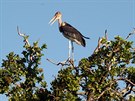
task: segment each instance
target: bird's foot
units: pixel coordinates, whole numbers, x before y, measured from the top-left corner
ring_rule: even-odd
[[[74,59],[70,58],[69,57],[66,61],[66,63],[70,65],[74,65]]]

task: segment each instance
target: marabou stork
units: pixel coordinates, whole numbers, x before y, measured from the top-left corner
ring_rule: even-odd
[[[54,17],[50,20],[49,24],[51,24],[51,25],[57,20],[58,20],[59,30],[63,35],[65,37],[68,39],[69,39],[69,53],[68,57],[69,55],[68,59],[70,59],[71,57],[70,58],[71,52],[72,49],[72,59],[73,59],[74,51],[73,42],[77,43],[78,45],[82,45],[84,48],[86,46],[86,42],[85,42],[84,38],[89,39],[89,38],[84,36],[75,28],[69,24],[65,22],[62,22],[62,18],[61,20],[62,16],[62,15],[59,11],[55,13]]]

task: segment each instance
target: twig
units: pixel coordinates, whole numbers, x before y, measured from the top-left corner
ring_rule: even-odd
[[[27,38],[26,39],[26,35],[21,33],[18,26],[17,25],[17,29],[18,35],[24,38],[24,42],[28,45],[30,46],[30,44]]]
[[[31,46],[30,45],[30,44],[26,35],[21,33],[18,26],[17,25],[17,29],[18,35],[24,38],[25,45]],[[30,54],[30,55],[30,59],[32,62],[33,58],[32,54]]]
[[[129,87],[127,87],[121,90],[120,92],[122,92],[124,94],[125,93],[130,89],[131,89],[130,85]]]
[[[103,94],[104,96],[104,93],[110,89],[112,88],[109,87],[107,88],[98,96],[97,101]]]
[[[52,60],[48,59],[45,59],[55,65],[58,65],[56,66],[61,65],[61,66],[68,65],[69,67],[69,64],[67,64],[67,60],[62,62],[59,62],[57,63]]]
[[[101,44],[102,38],[99,37],[98,42],[98,44],[96,48],[93,53],[97,52],[102,44],[102,42]],[[107,28],[105,31],[105,39],[108,40],[107,32]]]
[[[45,59],[48,61],[54,64],[55,65],[57,65],[57,63],[49,59]]]
[[[108,40],[107,32],[107,28],[105,31],[105,39]]]
[[[134,88],[132,90],[135,94],[135,88]]]
[[[128,82],[132,85],[135,86],[135,83],[134,83],[131,81],[125,78],[119,78],[115,80],[124,80]]]
[[[111,81],[108,85],[110,86],[106,88],[97,98],[97,100],[101,98],[100,97],[104,95],[105,92],[111,89],[111,86],[117,81]]]
[[[129,92],[127,92],[124,96],[124,98],[127,94],[131,93],[131,91],[133,87],[134,85],[135,87],[135,84],[129,80],[125,78],[117,78],[119,79],[115,79],[115,80],[110,82],[109,85],[110,86],[106,88],[97,98],[97,100],[102,96],[103,96],[106,91],[110,90],[112,85],[119,80],[124,80],[130,83],[131,85],[132,83],[132,85]],[[117,93],[118,93],[118,92],[117,91]]]
[[[111,88],[110,90],[116,95],[120,97],[122,97],[122,93],[115,89],[115,90]]]
[[[85,95],[87,93],[85,92],[77,92],[77,95]]]
[[[125,97],[129,94],[131,93],[133,87],[132,85],[128,92],[123,95],[123,97]]]
[[[98,44],[96,48],[93,53],[97,52],[99,49],[101,45],[101,38],[99,36],[98,43]]]
[[[129,35],[125,38],[128,39],[131,35],[135,34],[135,28],[133,28],[133,32],[129,33]]]
[[[17,25],[17,29],[18,35],[19,35],[23,37],[26,35],[24,33],[23,35],[20,31],[18,26]]]

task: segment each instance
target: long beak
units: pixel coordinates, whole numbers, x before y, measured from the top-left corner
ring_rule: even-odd
[[[55,16],[50,20],[49,24],[52,25],[57,19],[57,17]]]

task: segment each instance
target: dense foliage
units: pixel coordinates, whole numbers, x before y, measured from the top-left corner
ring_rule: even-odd
[[[24,35],[24,50],[22,51],[22,55],[18,55],[13,52],[9,53],[6,57],[6,59],[3,59],[2,65],[0,69],[0,94],[4,94],[8,97],[9,101],[80,101],[84,99],[88,101],[116,101],[126,100],[135,101],[135,49],[133,46],[133,42],[131,42],[118,36],[113,40],[109,41],[104,37],[99,40],[98,45],[93,54],[86,58],[80,60],[77,66],[69,62],[68,65],[63,65],[64,67],[58,73],[57,77],[51,82],[51,87],[49,91],[47,88],[47,84],[44,79],[43,70],[40,66],[41,62],[41,58],[43,55],[42,51],[47,48],[45,44],[40,47],[38,46],[38,42],[34,42],[32,46],[28,42],[28,37]]]

